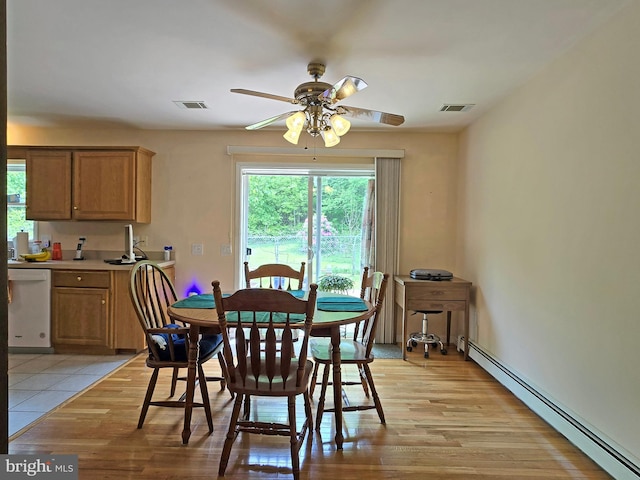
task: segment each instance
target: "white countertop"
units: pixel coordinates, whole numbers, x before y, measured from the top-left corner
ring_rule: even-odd
[[[33,262],[8,260],[8,268],[31,269],[74,270],[129,270],[135,264],[113,265],[107,263],[102,260],[80,260],[76,261],[72,260],[51,260],[43,262]],[[157,262],[160,267],[167,267],[175,264],[175,260],[169,261],[159,261]]]

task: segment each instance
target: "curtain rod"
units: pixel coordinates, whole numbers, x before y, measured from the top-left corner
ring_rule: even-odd
[[[324,148],[307,148],[285,147],[247,146],[243,146],[227,145],[227,154],[232,155],[236,154],[241,155],[267,155],[290,156],[325,157],[380,158],[404,158],[406,151],[399,149],[346,149]]]

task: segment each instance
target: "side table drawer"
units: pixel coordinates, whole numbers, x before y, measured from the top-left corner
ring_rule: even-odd
[[[418,285],[409,285],[407,288],[407,297],[412,299],[442,301],[451,300],[463,301],[467,299],[468,289],[462,288],[457,288],[443,285],[442,287],[436,286],[428,288]]]
[[[466,308],[466,301],[445,300],[441,301],[429,300],[409,299],[405,308],[408,310],[429,310],[452,311],[464,311]]]

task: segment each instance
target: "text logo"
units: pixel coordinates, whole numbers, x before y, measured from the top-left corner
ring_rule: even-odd
[[[0,455],[0,478],[9,480],[26,479],[69,480],[78,480],[78,455],[9,455]]]

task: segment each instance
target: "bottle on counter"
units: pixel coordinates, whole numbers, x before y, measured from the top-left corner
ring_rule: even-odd
[[[171,256],[172,246],[164,246],[164,261],[169,261],[171,260]]]
[[[61,243],[59,242],[55,242],[53,243],[52,256],[52,260],[62,260],[62,254]]]
[[[41,252],[42,250],[42,242],[39,240],[34,240],[32,244],[31,251],[31,253],[36,254]]]

